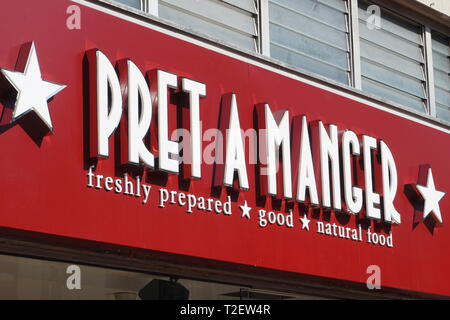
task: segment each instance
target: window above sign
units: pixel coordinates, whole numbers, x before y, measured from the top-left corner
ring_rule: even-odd
[[[383,10],[380,15],[379,25],[372,28],[367,27],[366,22],[369,18],[369,3],[359,2],[360,53],[362,86],[363,91],[369,92],[410,107],[425,113],[427,100],[424,46],[421,26],[393,15]]]
[[[316,0],[306,0],[302,1],[292,0],[269,0],[269,10],[270,56],[287,63],[310,71],[344,84],[350,84],[350,49],[348,21],[348,11],[347,2],[340,0],[329,0],[320,2]]]
[[[157,0],[113,0],[180,26],[183,30],[192,31],[198,36],[204,36],[223,45],[268,57],[297,72],[305,71],[340,84],[355,88],[395,105],[442,120],[450,122],[450,43],[448,35],[410,19],[381,5],[375,0]]]
[[[179,25],[218,40],[235,46],[241,48],[255,52],[259,52],[259,1],[251,0],[115,0],[121,3],[154,15]]]
[[[450,38],[438,33],[432,33],[432,50],[433,72],[435,96],[436,114],[437,118],[445,120],[450,122],[450,54],[449,39]]]
[[[142,10],[143,8],[143,1],[139,0],[113,0],[116,2],[121,3],[128,6],[138,9]]]

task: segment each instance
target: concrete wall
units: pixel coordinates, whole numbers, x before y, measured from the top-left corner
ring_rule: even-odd
[[[450,0],[415,0],[430,6],[435,9],[446,14],[450,16]]]

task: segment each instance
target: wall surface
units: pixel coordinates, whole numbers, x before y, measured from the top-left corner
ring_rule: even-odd
[[[415,0],[424,3],[439,11],[444,13],[450,16],[450,1],[448,0]]]

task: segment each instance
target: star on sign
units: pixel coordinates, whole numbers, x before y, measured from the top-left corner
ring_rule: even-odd
[[[309,231],[309,224],[311,220],[309,219],[308,218],[306,214],[304,214],[303,218],[298,219],[301,221],[302,225],[302,230],[305,229]]]
[[[50,130],[53,130],[51,119],[48,107],[48,100],[65,88],[66,86],[43,80],[41,74],[40,68],[36,52],[35,46],[33,41],[29,50],[24,72],[12,71],[5,69],[0,69],[2,73],[15,89],[17,92],[17,96],[12,118],[13,121],[30,112],[34,111]]]
[[[246,199],[244,202],[244,205],[241,205],[239,206],[242,211],[242,218],[245,217],[248,219],[250,219],[250,211],[252,208],[248,206]]]
[[[440,210],[439,201],[444,197],[446,193],[441,191],[436,190],[431,168],[428,168],[427,178],[427,182],[426,186],[421,185],[417,184],[416,186],[418,191],[419,191],[420,195],[424,201],[423,220],[431,213],[433,212],[435,218],[440,225],[443,222]]]

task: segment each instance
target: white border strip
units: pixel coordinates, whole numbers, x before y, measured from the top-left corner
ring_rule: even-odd
[[[310,85],[364,104],[386,112],[412,121],[448,134],[450,134],[450,129],[444,128],[421,119],[416,118],[393,108],[390,108],[355,95],[341,91],[303,77],[273,67],[218,47],[190,37],[143,21],[94,3],[83,0],[71,0],[71,1],[79,4],[108,14],[113,16],[136,24],[144,27],[170,36],[196,45],[215,52],[258,67]]]

